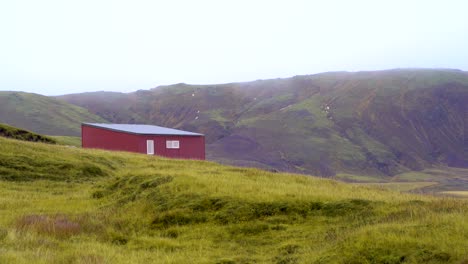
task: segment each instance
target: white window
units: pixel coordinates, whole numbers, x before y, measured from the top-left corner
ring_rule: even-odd
[[[154,141],[152,140],[148,140],[146,141],[147,145],[147,154],[150,155],[154,155]]]
[[[179,141],[168,141],[170,140],[166,141],[166,148],[169,149],[178,149],[180,148],[179,143]]]

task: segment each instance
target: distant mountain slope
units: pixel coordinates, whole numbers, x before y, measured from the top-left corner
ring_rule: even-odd
[[[65,102],[54,98],[30,93],[18,92],[0,91],[0,122],[9,124],[13,126],[20,127],[42,134],[53,135],[80,135],[80,126],[81,122],[104,122],[105,120],[83,108]]]
[[[149,123],[205,133],[207,137],[207,154],[210,159],[237,165],[243,165],[328,176],[338,173],[360,173],[386,175],[394,175],[405,171],[422,169],[435,164],[464,167],[468,167],[464,146],[466,103],[468,99],[468,73],[456,70],[433,70],[415,69],[352,73],[344,72],[327,73],[283,79],[261,80],[252,82],[215,85],[195,85],[179,84],[126,94],[102,92],[61,96],[63,100],[86,108],[112,122],[133,123]]]

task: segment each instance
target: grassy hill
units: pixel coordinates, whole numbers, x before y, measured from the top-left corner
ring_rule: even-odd
[[[48,136],[51,138],[55,140],[58,144],[71,146],[80,147],[81,147],[82,143],[81,141],[81,137],[67,136]]]
[[[90,150],[0,138],[0,263],[231,263],[466,263],[468,259],[466,243],[468,239],[468,200],[404,194],[375,187],[351,185],[330,180],[290,174],[274,173],[253,169],[225,166],[210,162],[165,159],[136,154]]]
[[[20,127],[42,134],[53,135],[63,135],[76,136],[81,134],[80,125],[83,122],[106,122],[100,117],[90,113],[89,111],[80,107],[53,98],[31,93],[0,91],[0,122],[9,124],[13,126]]]
[[[342,174],[389,176],[440,166],[468,167],[468,162],[464,148],[466,105],[468,98],[468,73],[455,70],[434,70],[413,69],[355,73],[341,72],[301,76],[284,79],[261,80],[253,82],[216,85],[197,85],[177,84],[128,94],[102,92],[68,95],[58,98],[80,106],[112,122],[127,123],[147,123],[196,131],[207,135],[207,155],[209,159],[225,163],[301,173],[308,173],[330,177]]]
[[[53,138],[34,133],[26,130],[21,129],[4,124],[0,123],[0,137],[10,138],[27,141],[40,142],[54,144],[57,142]]]
[[[0,137],[10,138],[20,140],[26,141],[39,142],[53,144],[57,144],[77,147],[81,147],[81,137],[65,136],[46,136],[29,131],[19,128],[14,127],[4,124],[0,123]]]

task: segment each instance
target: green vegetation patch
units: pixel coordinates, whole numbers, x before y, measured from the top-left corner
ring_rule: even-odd
[[[81,137],[67,136],[48,136],[53,139],[58,143],[56,144],[64,145],[68,146],[81,147],[82,143],[81,141]]]
[[[441,198],[396,192],[370,186],[359,186],[306,176],[269,172],[256,169],[230,167],[203,161],[165,159],[138,154],[92,150],[55,145],[32,143],[0,138],[0,175],[16,174],[15,178],[0,178],[0,263],[136,263],[216,263],[462,263],[467,260],[466,243],[468,236],[467,216],[468,204],[464,199]]]
[[[83,153],[82,154],[75,152],[75,149],[68,147],[60,147],[60,153],[65,155],[57,155],[57,153],[51,151],[50,146],[44,144],[26,145],[21,142],[10,142],[0,138],[0,179],[4,180],[13,181],[53,180],[56,181],[77,181],[90,180],[94,178],[107,175],[111,172],[114,161],[106,159],[96,159],[91,155]]]
[[[226,196],[208,196],[200,194],[186,193],[181,190],[182,187],[173,182],[174,177],[155,173],[151,175],[126,175],[110,182],[93,193],[93,197],[99,199],[108,198],[115,202],[116,206],[130,206],[135,202],[147,204],[156,215],[151,222],[152,228],[162,228],[208,222],[224,225],[229,224],[235,224],[278,217],[286,217],[290,223],[313,215],[340,216],[372,216],[374,202],[361,199],[349,199],[332,202],[306,201],[254,201]],[[174,188],[178,192],[171,192]]]
[[[461,242],[466,238],[455,233],[458,229],[449,227],[450,223],[454,223],[461,219],[451,220],[446,218],[442,220],[442,225],[449,229],[442,235],[427,229],[423,225],[435,225],[428,219],[421,219],[411,226],[407,226],[404,231],[401,228],[401,224],[397,223],[372,226],[365,227],[355,232],[353,232],[347,237],[339,241],[336,246],[331,247],[324,257],[320,258],[316,263],[422,263],[459,263],[460,257],[466,260],[466,251],[462,250],[452,250],[449,248]],[[445,238],[450,235],[453,236],[453,240]]]
[[[344,181],[356,182],[369,183],[375,183],[384,182],[389,180],[381,176],[377,176],[359,175],[343,173],[338,173],[335,177],[336,177],[336,179]]]
[[[52,144],[56,144],[56,140],[52,138],[34,133],[26,130],[21,129],[4,124],[0,124],[0,136],[15,139],[26,141],[39,142]]]
[[[468,198],[468,191],[442,191],[444,192],[440,192],[440,194],[445,195],[454,196],[464,198]]]
[[[363,183],[361,184],[376,186],[383,188],[389,189],[402,192],[406,192],[419,189],[430,186],[439,184],[436,182],[390,182],[386,183]]]

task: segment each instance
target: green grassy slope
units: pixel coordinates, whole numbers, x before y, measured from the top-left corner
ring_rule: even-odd
[[[48,136],[55,140],[58,144],[70,146],[81,147],[82,143],[81,141],[81,137],[67,136]]]
[[[207,155],[209,159],[231,164],[242,165],[327,176],[339,174],[393,175],[440,165],[468,167],[468,161],[464,152],[465,106],[468,99],[468,73],[455,70],[423,70],[415,69],[349,73],[342,72],[300,76],[285,79],[263,80],[253,82],[216,85],[195,85],[179,84],[127,94],[104,92],[69,95],[59,98],[83,107],[113,122],[134,123],[148,123],[196,131],[207,134]]]
[[[4,124],[0,123],[0,137],[12,138],[15,139],[27,141],[40,142],[54,144],[57,142],[53,138],[41,135],[25,130],[14,127]]]
[[[77,147],[81,147],[81,137],[65,136],[46,136],[35,133],[22,129],[14,127],[4,124],[0,123],[0,137],[4,137],[9,138],[26,141],[39,142],[53,144],[57,144]]]
[[[105,122],[105,120],[98,116],[90,113],[88,110],[82,108],[53,98],[31,93],[17,92],[10,92],[0,91],[0,122],[9,124],[13,126],[20,127],[42,134],[53,135],[71,135],[76,136],[81,134],[80,126],[81,122]]]
[[[212,162],[161,159],[144,155],[101,151],[25,142],[0,138],[0,262],[6,263],[236,263],[465,263],[468,259],[466,244],[468,237],[468,204],[466,200],[404,194],[373,187],[361,187],[324,179],[288,174],[271,173],[261,170],[223,166]]]

